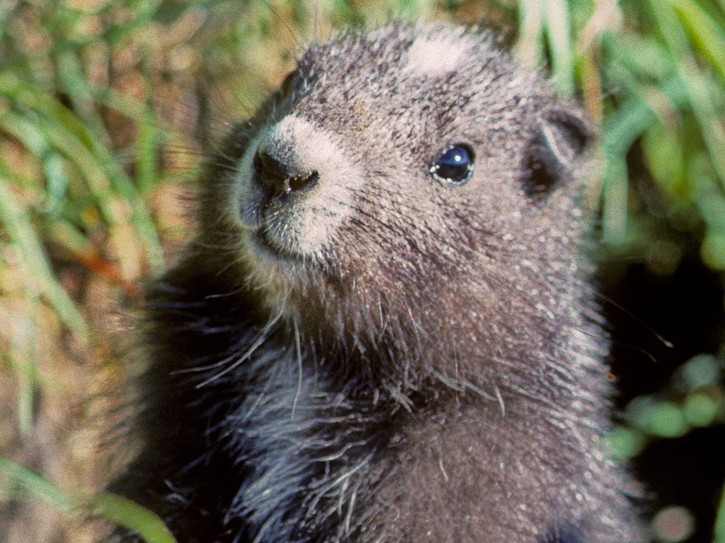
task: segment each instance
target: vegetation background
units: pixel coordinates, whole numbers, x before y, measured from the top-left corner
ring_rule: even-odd
[[[603,311],[612,324],[614,379],[619,380],[621,417],[612,436],[612,453],[631,459],[653,497],[645,504],[658,541],[725,542],[725,511],[720,497],[725,476],[724,300],[725,242],[725,0],[254,0],[0,0],[0,542],[94,542],[112,521],[135,525],[158,541],[172,541],[146,513],[99,491],[114,466],[109,462],[114,425],[122,418],[118,392],[135,365],[121,362],[143,279],[171,261],[192,226],[187,214],[196,169],[231,123],[247,116],[293,66],[301,47],[343,25],[376,24],[392,17],[443,18],[465,23],[484,22],[502,31],[523,63],[549,70],[562,93],[578,95],[601,130],[602,170],[593,180],[588,202],[598,210],[595,237]]]

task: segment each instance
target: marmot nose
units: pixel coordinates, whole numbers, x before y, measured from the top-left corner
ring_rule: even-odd
[[[254,177],[256,182],[268,192],[271,197],[282,197],[299,192],[303,192],[312,188],[318,183],[319,173],[315,170],[309,170],[295,167],[291,161],[286,161],[264,149],[260,148],[255,154],[253,162]]]

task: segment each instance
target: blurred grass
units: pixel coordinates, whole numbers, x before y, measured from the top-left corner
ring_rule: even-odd
[[[109,317],[119,300],[134,300],[142,277],[160,270],[188,233],[189,223],[177,210],[191,172],[231,123],[251,113],[255,105],[292,68],[298,48],[316,37],[322,39],[336,26],[383,21],[393,16],[442,17],[470,23],[485,19],[502,28],[516,27],[514,51],[533,68],[547,66],[561,92],[579,95],[602,132],[603,177],[592,191],[602,210],[600,255],[645,260],[656,274],[672,274],[694,238],[703,261],[716,272],[725,272],[725,2],[718,0],[524,0],[519,1],[434,0],[272,0],[268,1],[208,0],[15,0],[0,2],[0,399],[3,403],[0,453],[35,469],[71,495],[90,496],[104,477],[94,447],[105,429],[90,393],[122,381],[124,368],[102,362],[112,358],[115,319]],[[692,428],[723,423],[722,355],[685,363],[669,395],[637,399],[627,410],[628,423],[612,436],[619,455],[631,457],[651,440],[682,435]],[[51,516],[35,528],[12,528],[39,520],[0,503],[0,538],[9,541],[93,541],[98,528]],[[662,195],[633,190],[632,156],[643,159],[647,175]],[[12,479],[0,479],[0,496],[14,504],[13,480],[25,480],[29,472],[17,471]]]
[[[116,523],[130,529],[134,530],[146,541],[150,543],[176,543],[176,539],[171,534],[159,517],[155,514],[127,499],[109,492],[104,491],[98,492],[88,504],[79,504],[72,498],[41,476],[24,466],[0,457],[0,472],[8,475],[26,491],[32,494],[32,499],[40,499],[49,503],[57,509],[67,514],[71,514],[84,506],[95,514],[103,516]]]

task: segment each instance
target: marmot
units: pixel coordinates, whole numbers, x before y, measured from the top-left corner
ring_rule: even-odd
[[[180,542],[616,543],[644,540],[629,495],[634,487],[621,467],[605,453],[611,391],[604,360],[607,342],[592,302],[588,263],[578,252],[586,222],[578,204],[581,183],[591,165],[592,129],[577,106],[556,97],[548,83],[517,65],[489,32],[444,24],[420,25],[396,22],[370,32],[348,31],[308,48],[291,74],[251,120],[236,127],[204,172],[198,208],[199,230],[179,262],[148,289],[144,337],[150,366],[143,380],[143,409],[134,425],[145,441],[141,453],[112,488],[160,513]]]

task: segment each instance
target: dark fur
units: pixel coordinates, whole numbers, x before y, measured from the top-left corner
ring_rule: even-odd
[[[461,34],[450,28],[391,25],[369,37],[354,32],[313,47],[301,58],[298,70],[252,120],[236,128],[203,175],[198,234],[179,263],[148,289],[145,337],[150,367],[143,380],[143,409],[134,426],[145,441],[139,457],[111,488],[159,512],[181,542],[264,542],[611,543],[643,540],[627,496],[631,486],[618,465],[604,455],[603,437],[608,427],[610,387],[603,362],[606,343],[589,299],[588,266],[577,253],[582,224],[575,200],[588,158],[590,131],[576,107],[559,101],[545,83],[523,71],[484,34]],[[243,154],[261,128],[293,114],[336,135],[347,161],[363,172],[365,184],[355,189],[350,212],[317,254],[295,250],[299,232],[284,232],[286,213],[317,213],[281,194],[260,196],[259,205],[278,252],[260,263],[248,257],[247,234],[229,210]],[[405,70],[407,50],[419,35],[471,41],[455,71],[428,77]],[[462,186],[446,186],[427,171],[442,149],[461,140],[472,144],[477,154],[474,177]],[[320,179],[320,192],[342,180]]]

